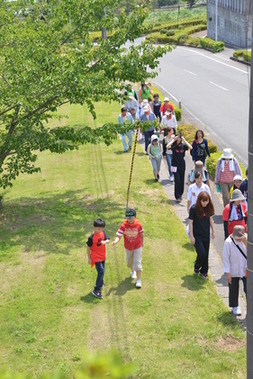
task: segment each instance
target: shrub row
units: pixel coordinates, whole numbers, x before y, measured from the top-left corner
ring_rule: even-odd
[[[189,20],[188,20],[177,22],[166,24],[158,24],[160,25],[155,24],[152,28],[152,30],[149,29],[150,24],[147,28],[149,31],[147,29],[147,33],[152,32],[159,32],[162,30],[166,30],[181,28],[181,29],[188,26],[194,26],[202,24],[202,25],[206,25],[206,19],[202,18],[197,19]]]
[[[225,46],[224,42],[220,41],[215,41],[209,38],[200,39],[200,43],[201,47],[205,48],[206,49],[210,49],[211,51],[218,52],[224,50]]]

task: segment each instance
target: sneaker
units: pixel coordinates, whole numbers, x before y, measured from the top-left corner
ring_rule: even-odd
[[[128,150],[124,150],[124,153],[128,152]]]
[[[103,297],[100,291],[96,290],[95,289],[92,293],[93,296],[97,298],[102,299]]]
[[[172,176],[174,175],[170,176],[170,182],[174,182],[174,176]]]
[[[129,150],[133,149],[131,148],[133,147],[129,146]]]
[[[208,277],[208,273],[200,273],[201,276],[205,279],[209,278]]]
[[[136,284],[136,288],[141,288],[142,286],[141,280],[139,279],[137,279]]]
[[[156,182],[158,182],[158,179],[156,178],[153,180]]]
[[[199,269],[198,269],[194,267],[194,274],[198,275],[199,273]]]
[[[241,310],[239,306],[235,307],[232,308],[232,313],[236,316],[240,316],[241,314]]]
[[[137,275],[136,277],[136,271],[131,271],[131,279],[136,279]]]

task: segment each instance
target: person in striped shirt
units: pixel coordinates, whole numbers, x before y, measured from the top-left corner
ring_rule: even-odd
[[[215,181],[214,179],[215,184],[219,184],[221,191],[223,200],[224,208],[230,202],[229,198],[229,194],[230,190],[233,185],[233,179],[236,174],[242,176],[241,170],[237,160],[233,155],[230,148],[225,148],[222,155],[219,159],[217,163],[215,177]]]

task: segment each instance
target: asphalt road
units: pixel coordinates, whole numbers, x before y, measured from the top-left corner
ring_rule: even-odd
[[[183,117],[188,121],[204,129],[217,144],[219,148],[231,147],[239,160],[246,165],[248,161],[248,128],[249,106],[250,72],[250,67],[228,59],[233,53],[233,49],[227,49],[223,52],[216,54],[203,50],[179,46],[161,59],[160,63],[158,76],[153,80],[154,84],[158,84],[161,88],[163,92],[168,94],[172,100],[177,103],[181,100]]]

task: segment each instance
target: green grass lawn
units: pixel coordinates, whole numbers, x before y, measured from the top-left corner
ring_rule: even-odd
[[[91,294],[96,278],[96,271],[87,264],[86,241],[92,230],[93,219],[100,217],[106,220],[106,231],[113,240],[124,215],[131,156],[123,153],[122,141],[118,140],[112,146],[98,145],[85,145],[78,150],[61,155],[45,153],[39,155],[39,164],[43,171],[39,174],[20,176],[12,188],[4,192],[3,209],[0,214],[0,295],[0,366],[14,371],[30,373],[37,378],[44,372],[63,371],[68,378],[73,378],[75,371],[83,361],[82,350],[100,350],[106,352],[113,348],[117,349],[127,362],[134,362],[137,368],[134,378],[168,379],[197,378],[246,378],[246,349],[245,334],[218,296],[212,281],[192,276],[195,251],[186,236],[183,225],[174,212],[172,204],[159,183],[154,183],[151,165],[138,144],[136,153],[129,205],[136,208],[138,218],[143,224],[145,230],[143,256],[142,290],[136,290],[126,266],[122,240],[115,248],[108,244],[105,279],[104,300],[95,300]],[[56,120],[52,125],[94,124],[84,107],[66,106],[59,113],[69,115],[69,119]],[[98,112],[97,127],[110,119],[117,120],[120,105],[100,103],[97,107]]]

